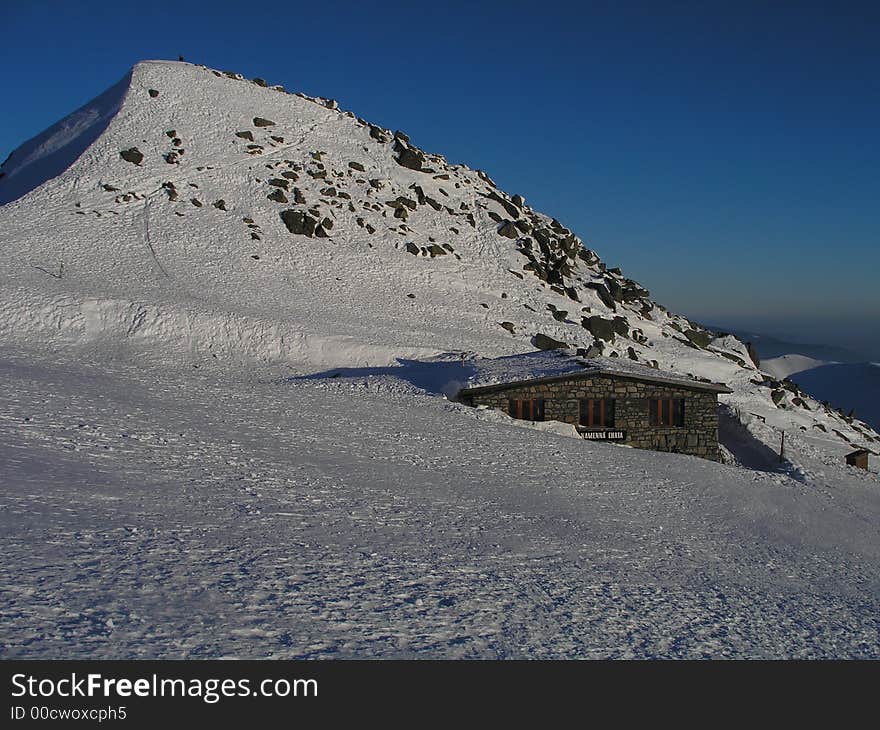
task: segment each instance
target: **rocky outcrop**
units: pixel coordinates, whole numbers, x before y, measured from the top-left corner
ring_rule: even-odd
[[[282,221],[290,233],[297,235],[303,235],[307,237],[312,237],[315,233],[318,223],[317,219],[304,212],[291,209],[283,210],[279,215]]]

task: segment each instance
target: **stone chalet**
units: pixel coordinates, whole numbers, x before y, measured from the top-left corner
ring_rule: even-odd
[[[712,460],[719,460],[717,394],[733,392],[724,385],[662,371],[621,358],[584,359],[549,353],[530,353],[526,355],[502,359],[508,366],[485,374],[482,379],[497,381],[486,384],[477,384],[459,391],[458,400],[468,405],[496,408],[515,418],[537,421],[552,420],[573,424],[585,439],[613,441],[639,448],[688,454]]]

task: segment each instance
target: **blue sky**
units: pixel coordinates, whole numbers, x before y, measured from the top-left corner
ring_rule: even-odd
[[[0,117],[0,157],[117,81],[138,59],[178,57],[339,100],[341,105],[374,122],[407,132],[418,146],[487,171],[502,189],[523,194],[531,205],[568,224],[610,264],[643,283],[664,305],[707,323],[853,347],[880,359],[880,141],[880,3],[702,2],[451,2],[213,3],[45,2],[35,0],[0,5],[0,83],[5,111]]]

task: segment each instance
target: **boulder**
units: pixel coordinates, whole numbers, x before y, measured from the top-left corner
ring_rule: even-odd
[[[120,155],[122,159],[136,165],[140,165],[144,156],[135,146],[121,151]]]
[[[747,342],[746,345],[748,354],[752,361],[756,367],[760,368],[760,358],[757,350],[752,342]]]
[[[564,342],[555,339],[543,333],[538,333],[532,338],[532,342],[535,347],[541,350],[567,349],[568,345]]]
[[[369,125],[369,131],[370,137],[382,143],[388,142],[388,137],[384,131],[380,128],[373,125]]]
[[[713,338],[709,332],[692,329],[688,329],[683,333],[691,343],[700,348],[706,348],[711,342]]]
[[[254,139],[252,132],[248,131],[239,131],[234,134],[238,137],[249,141],[253,143]]]
[[[314,235],[318,223],[317,220],[305,212],[289,209],[281,212],[280,217],[282,221],[290,233],[310,237]]]
[[[267,195],[267,199],[278,203],[287,203],[288,199],[284,193],[280,188],[277,188]]]
[[[395,159],[400,166],[417,171],[422,171],[424,164],[424,155],[418,151],[408,147],[402,147],[398,155]]]
[[[615,338],[615,333],[614,322],[599,316],[582,317],[581,325],[591,333],[596,339],[613,342]]]
[[[512,221],[506,221],[501,224],[497,231],[499,235],[512,239],[518,238],[520,234],[519,230]]]
[[[259,127],[263,127],[274,126],[275,122],[264,118],[258,117],[254,117],[252,121],[253,121],[254,126]]]
[[[349,168],[362,172],[364,172],[365,168],[363,164],[358,162],[352,161],[348,163]]]
[[[503,198],[492,190],[486,197],[500,204],[505,210],[508,216],[513,219],[518,219],[521,213],[519,208]]]
[[[585,287],[592,289],[596,292],[603,304],[612,311],[616,311],[616,304],[608,289],[604,284],[597,282],[587,282]]]

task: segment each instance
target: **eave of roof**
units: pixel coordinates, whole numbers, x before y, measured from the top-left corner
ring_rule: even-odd
[[[733,393],[725,384],[687,380],[673,376],[669,377],[633,374],[605,368],[587,368],[581,371],[573,371],[558,375],[492,384],[461,389],[457,395],[462,396],[506,390],[526,385],[548,383],[576,379],[584,379],[594,376],[604,376],[627,380],[657,383],[670,386],[676,386],[682,389],[703,390],[718,393]]]

